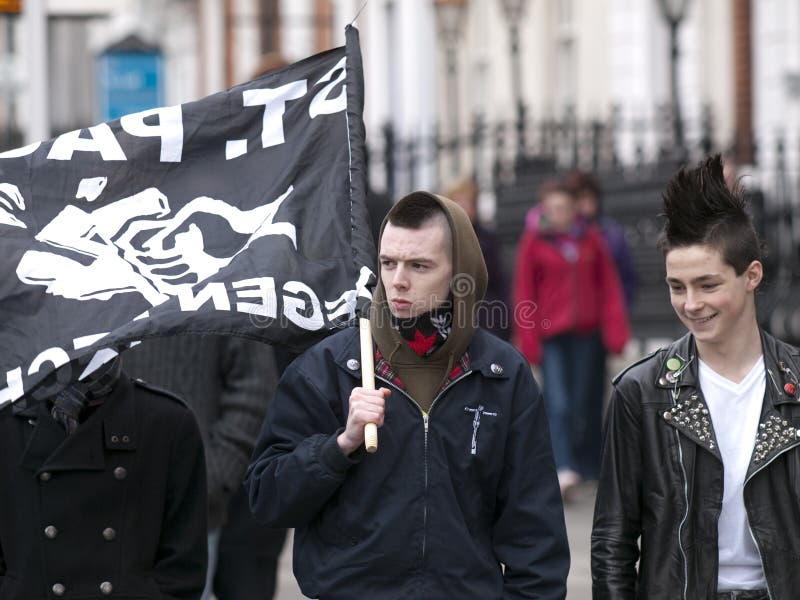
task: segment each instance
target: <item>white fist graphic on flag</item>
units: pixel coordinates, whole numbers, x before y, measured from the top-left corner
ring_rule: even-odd
[[[274,222],[277,211],[294,188],[290,188],[271,203],[248,210],[242,210],[223,201],[203,196],[190,201],[171,217],[168,199],[156,188],[149,188],[91,212],[69,204],[35,236],[36,240],[59,250],[55,251],[28,250],[22,257],[16,271],[20,280],[28,284],[45,286],[48,293],[76,300],[107,300],[119,293],[138,292],[155,307],[182,290],[203,281],[226,266],[255,240],[270,235],[283,235],[290,239],[296,250],[296,229],[291,222]],[[212,215],[225,220],[232,231],[243,238],[231,255],[215,256],[206,251],[208,231],[202,229],[202,215]],[[13,216],[0,218],[0,223],[25,227],[24,223],[15,225]],[[16,205],[24,210],[24,201],[19,195]]]

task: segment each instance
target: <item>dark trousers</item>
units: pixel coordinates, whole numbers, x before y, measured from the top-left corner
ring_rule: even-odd
[[[717,594],[716,599],[719,600],[769,600],[769,593],[765,590],[737,590],[735,591],[721,592]]]
[[[274,596],[277,583],[277,569],[278,561],[286,536],[286,529],[269,529],[255,521],[249,509],[246,491],[242,487],[232,498],[229,506],[228,521],[222,529],[219,546],[218,561],[213,583],[214,594],[218,600],[271,600]]]
[[[599,474],[599,461],[601,446],[601,427],[603,400],[605,392],[605,360],[606,356],[600,333],[578,334],[559,334],[543,342],[543,359],[542,363],[543,393],[550,426],[555,461],[558,470],[574,470],[585,479],[596,479]]]

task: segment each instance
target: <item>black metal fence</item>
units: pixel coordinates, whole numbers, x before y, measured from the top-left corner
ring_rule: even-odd
[[[515,251],[528,209],[535,203],[535,191],[545,179],[576,166],[595,173],[603,188],[604,212],[622,224],[634,255],[639,278],[638,292],[629,313],[637,338],[674,337],[683,330],[668,300],[663,259],[655,246],[660,228],[661,193],[667,181],[682,163],[693,163],[708,154],[729,149],[715,136],[711,111],[704,108],[695,123],[688,123],[686,148],[675,148],[668,109],[659,109],[649,123],[641,119],[624,122],[617,110],[605,121],[579,122],[568,109],[563,119],[534,122],[528,119],[492,124],[477,116],[468,134],[448,139],[433,131],[430,135],[401,140],[390,126],[384,128],[381,141],[372,145],[370,156],[371,171],[377,170],[389,199],[424,186],[435,190],[455,174],[472,174],[482,189],[495,195],[494,227],[502,244],[506,276],[513,274]],[[800,344],[800,198],[798,180],[800,154],[788,154],[786,144],[779,139],[771,149],[769,164],[757,158],[752,170],[756,178],[744,178],[756,225],[769,250],[765,262],[766,277],[758,301],[761,324],[785,340]]]
[[[579,120],[573,107],[565,108],[560,118],[529,119],[524,112],[513,119],[489,123],[482,114],[473,114],[468,131],[455,135],[444,135],[437,126],[425,135],[400,136],[391,124],[386,124],[370,145],[370,163],[379,173],[383,188],[391,198],[424,185],[437,187],[456,177],[469,174],[483,183],[494,185],[496,181],[513,179],[527,159],[542,159],[553,161],[557,168],[564,169],[576,166],[595,172],[612,169],[635,171],[658,169],[658,162],[702,156],[725,144],[715,139],[714,122],[710,107],[704,106],[696,111],[697,117],[686,122],[687,139],[686,148],[676,149],[669,106],[657,107],[648,117],[623,116],[621,108],[613,106],[606,119]]]

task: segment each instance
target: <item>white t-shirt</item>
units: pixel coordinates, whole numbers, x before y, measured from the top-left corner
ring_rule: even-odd
[[[744,480],[751,458],[766,386],[765,368],[762,355],[743,380],[737,384],[718,374],[701,360],[699,364],[699,382],[709,410],[724,467],[724,487],[722,508],[718,523],[718,544],[719,556],[718,591],[742,589],[765,589],[766,585],[759,553],[749,529],[743,498]]]

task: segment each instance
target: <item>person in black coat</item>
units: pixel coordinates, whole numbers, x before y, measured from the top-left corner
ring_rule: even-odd
[[[172,395],[120,374],[117,360],[101,375],[85,384],[75,383],[46,401],[23,400],[0,412],[0,600],[30,600],[49,598],[100,598],[198,600],[203,590],[206,565],[206,478],[202,443],[194,416],[184,404]]]
[[[124,371],[173,392],[185,400],[196,416],[205,447],[208,499],[209,562],[204,599],[214,596],[219,600],[271,600],[276,586],[277,564],[287,531],[265,528],[255,521],[250,512],[241,481],[255,444],[257,435],[277,382],[276,360],[273,348],[260,342],[231,336],[211,335],[182,335],[146,340],[124,353],[122,358]]]

